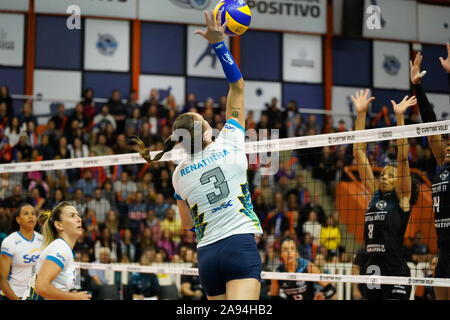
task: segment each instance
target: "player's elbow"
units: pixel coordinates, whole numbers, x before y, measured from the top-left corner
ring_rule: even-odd
[[[35,285],[34,291],[40,296],[45,297],[47,292],[47,289],[48,285],[47,285],[38,279],[37,278]]]
[[[231,89],[238,91],[244,91],[245,85],[244,79],[242,78],[239,79],[239,80],[235,82],[230,84]]]

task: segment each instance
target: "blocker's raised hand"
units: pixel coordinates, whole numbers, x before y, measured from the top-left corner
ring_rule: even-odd
[[[413,96],[408,99],[408,96],[405,96],[402,101],[398,104],[396,104],[396,102],[392,100],[391,101],[394,111],[396,115],[403,115],[408,108],[416,104],[417,102],[417,100],[415,96]]]
[[[450,73],[450,44],[448,43],[446,44],[447,50],[447,57],[444,61],[443,57],[440,57],[439,59],[443,68],[445,69],[447,73]]]
[[[204,13],[206,22],[206,27],[207,27],[206,31],[202,30],[198,30],[194,31],[194,34],[198,34],[202,36],[212,44],[220,42],[224,40],[224,33],[229,20],[228,18],[221,26],[219,21],[214,17],[214,10],[209,13],[205,9]]]
[[[356,92],[355,97],[351,96],[354,105],[357,112],[367,112],[368,110],[369,104],[376,98],[374,97],[369,98],[369,89],[367,89],[364,93],[364,90],[360,90],[359,92]]]

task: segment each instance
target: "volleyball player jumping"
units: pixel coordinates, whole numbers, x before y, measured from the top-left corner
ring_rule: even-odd
[[[435,278],[450,278],[450,140],[445,141],[442,135],[427,136],[427,138],[433,154],[440,168],[433,180],[432,189],[433,211],[439,251],[438,263],[436,267]],[[414,63],[410,61],[410,75],[411,81],[414,87],[422,120],[424,122],[432,122],[437,121],[436,115],[431,106],[421,85],[421,73],[420,69],[423,56],[419,52],[415,58]],[[446,300],[450,299],[450,288],[442,287],[435,287],[436,300]],[[447,73],[449,84],[450,87],[450,44],[447,42],[447,51],[448,55],[446,59],[440,58],[442,66]]]
[[[253,235],[262,233],[259,220],[253,210],[247,179],[248,164],[244,146],[245,137],[244,90],[244,80],[231,54],[224,43],[224,32],[227,22],[221,25],[216,22],[212,11],[210,17],[205,10],[205,15],[207,27],[206,31],[198,30],[194,32],[210,42],[221,63],[229,85],[226,107],[226,123],[216,140],[212,140],[212,127],[199,113],[185,113],[178,116],[173,125],[173,134],[165,141],[163,151],[151,159],[148,150],[139,138],[132,139],[139,144],[139,152],[144,159],[150,163],[161,158],[164,153],[171,150],[178,141],[189,155],[175,169],[172,179],[178,206],[184,227],[195,231],[198,250],[198,265],[200,279],[209,299],[230,299],[255,300],[259,298],[261,279],[260,274],[262,269],[260,256]]]
[[[42,236],[38,232],[34,231],[37,221],[36,212],[33,206],[28,204],[24,204],[17,209],[12,217],[11,226],[12,233],[3,240],[0,253],[0,288],[2,292],[0,299],[19,300],[22,298],[31,277],[33,268],[36,264],[40,255],[42,242]]]
[[[417,192],[412,192],[413,186],[411,180],[408,158],[408,142],[406,138],[397,139],[398,152],[397,159],[397,166],[389,164],[383,168],[379,180],[375,179],[371,166],[366,155],[366,147],[364,143],[354,144],[353,153],[361,180],[367,194],[371,199],[365,215],[364,234],[364,239],[368,260],[364,269],[367,274],[372,274],[388,276],[410,276],[410,271],[406,259],[402,254],[404,236],[410,215],[411,207],[416,201]],[[410,298],[411,286],[390,285],[372,286],[367,285],[365,297],[370,300],[377,299],[397,299],[406,300]],[[355,130],[365,130],[366,116],[369,105],[375,98],[368,98],[369,90],[361,91],[351,98],[357,111],[357,116],[355,124]],[[416,97],[405,98],[398,104],[392,101],[397,120],[397,126],[404,125],[404,113],[408,108],[416,103]]]

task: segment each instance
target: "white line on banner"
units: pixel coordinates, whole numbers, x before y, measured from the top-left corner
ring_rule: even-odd
[[[450,120],[436,122],[401,126],[372,129],[368,129],[359,131],[350,131],[337,133],[269,140],[246,142],[246,153],[250,153],[273,152],[334,145],[338,145],[393,140],[400,138],[411,138],[421,136],[426,136],[450,133]],[[41,171],[91,167],[104,167],[118,165],[127,165],[131,164],[146,163],[137,153],[130,153],[126,154],[102,156],[44,161],[12,163],[0,165],[0,173],[7,172],[20,172]],[[182,160],[186,154],[180,147],[176,147],[175,149],[165,154],[160,161],[171,161]],[[150,153],[152,158],[160,151],[154,151]]]

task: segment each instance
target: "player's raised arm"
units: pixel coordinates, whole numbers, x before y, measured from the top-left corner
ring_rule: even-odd
[[[244,98],[244,81],[241,73],[233,57],[224,42],[224,32],[227,26],[228,20],[222,25],[215,19],[213,10],[210,14],[205,10],[205,16],[207,28],[206,31],[197,30],[193,33],[202,35],[207,40],[210,42],[223,67],[224,72],[229,83],[229,89],[226,107],[226,120],[233,118],[245,129]]]
[[[368,159],[366,155],[366,143],[357,143],[353,145],[353,153],[361,181],[364,185],[368,194],[373,195],[378,188],[378,183],[374,176],[371,166]],[[355,130],[364,130],[365,128],[366,119],[368,108],[371,102],[375,99],[374,97],[368,98],[369,90],[365,91],[361,90],[355,94],[355,97],[351,96],[354,105],[357,112],[357,117],[355,121]]]
[[[400,203],[400,205],[404,211],[409,211],[410,207],[410,203],[412,186],[411,179],[409,162],[408,157],[409,151],[408,138],[399,138],[397,141],[398,154],[397,157],[397,163],[398,171],[397,175],[398,179],[397,180],[395,189],[397,193]],[[391,101],[397,120],[397,126],[401,126],[405,124],[404,121],[404,114],[408,108],[416,104],[417,102],[416,97],[411,97],[405,96],[403,100],[397,105],[392,99]]]
[[[414,62],[410,61],[410,79],[412,83],[414,88],[420,114],[423,122],[433,122],[437,121],[436,115],[421,85],[421,79],[426,73],[426,71],[420,71],[422,61],[423,57],[420,52],[415,56]],[[427,138],[434,156],[439,165],[442,166],[445,156],[445,151],[446,145],[443,139],[442,135],[434,135],[432,136],[428,136]],[[446,65],[446,61],[448,60],[450,65],[450,59],[448,56],[447,60],[441,60],[442,66]]]

